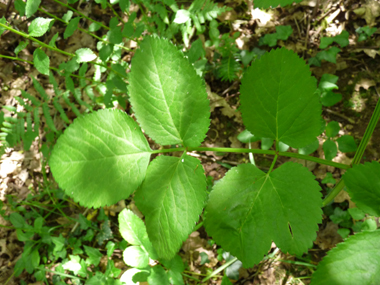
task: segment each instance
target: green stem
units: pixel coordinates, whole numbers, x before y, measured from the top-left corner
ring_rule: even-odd
[[[69,278],[76,278],[82,280],[84,280],[85,282],[86,279],[76,276],[63,273],[62,273],[55,271],[53,271],[45,268],[43,269],[39,269],[47,272],[50,272],[54,274]]]
[[[34,38],[29,35],[22,32],[16,30],[12,28],[1,23],[0,22],[0,27],[2,27],[15,33],[30,40],[35,42],[48,49],[61,53],[70,57],[73,57],[77,55],[70,53],[69,53],[52,46],[46,44]],[[103,67],[110,71],[112,71],[116,74],[120,76],[120,77],[127,78],[127,77],[123,75],[104,64],[95,62],[90,62],[92,63]],[[53,0],[56,1],[58,0]]]
[[[123,23],[124,23],[123,19],[121,18],[117,12],[116,12],[111,4],[107,2],[107,6],[111,9],[114,15]]]
[[[198,281],[200,280],[196,278],[184,273],[180,273],[187,278],[197,281]]]
[[[251,149],[241,148],[223,148],[201,147],[188,147],[187,151],[212,151],[216,152],[237,153],[252,153],[268,155],[276,155],[276,151],[272,150]],[[334,162],[327,160],[301,154],[288,152],[278,152],[277,154],[280,156],[293,157],[315,162],[318,163],[331,166],[342,169],[348,169],[352,166],[348,165]],[[186,147],[177,147],[179,148],[162,149],[154,150],[150,153],[164,153],[171,152],[182,151],[186,150]]]
[[[92,19],[75,9],[68,5],[58,0],[52,0],[59,4],[75,12],[79,15],[88,20],[95,23],[108,30],[110,30],[110,28],[102,24],[102,23]]]
[[[16,30],[8,26],[1,23],[0,22],[0,27],[2,27],[25,38],[26,38],[35,42],[42,46],[55,51],[71,57],[73,57],[76,55],[64,51],[57,48],[44,43],[27,34]]]
[[[236,258],[234,258],[215,270],[209,275],[203,279],[202,278],[202,282],[205,282],[216,275],[220,272],[222,271],[229,266],[238,260],[238,258],[234,257]]]
[[[277,154],[276,154],[273,160],[269,170],[267,173],[267,175],[269,175],[273,169],[277,160],[278,156]]]
[[[18,61],[29,63],[29,64],[34,65],[34,63],[30,61],[26,60],[16,57],[8,56],[0,54],[0,58],[5,58],[13,60]],[[69,74],[69,76],[81,79],[84,79],[90,81],[94,83],[101,83],[90,78],[85,77],[73,74]],[[60,75],[60,70],[54,67],[50,67],[49,65],[49,69],[53,70],[59,73]]]
[[[333,200],[340,192],[344,187],[345,185],[343,179],[341,179],[333,189],[325,198],[322,203],[322,207],[324,207],[326,206],[333,201]]]
[[[359,164],[370,139],[379,120],[380,116],[380,100],[378,100],[374,111],[361,141],[353,159],[352,164],[351,162],[352,165]],[[341,179],[331,192],[327,195],[323,201],[323,207],[329,204],[340,192],[344,187],[345,186],[344,181],[345,180]]]

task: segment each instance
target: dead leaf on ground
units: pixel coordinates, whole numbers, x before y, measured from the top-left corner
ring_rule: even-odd
[[[337,230],[339,229],[339,225],[332,223],[334,222],[328,222],[325,228],[319,231],[318,231],[316,240],[313,242],[317,245],[323,250],[328,250],[332,248],[338,243],[343,241],[342,237],[338,234]]]

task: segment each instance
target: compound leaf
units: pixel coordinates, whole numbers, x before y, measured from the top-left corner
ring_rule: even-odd
[[[243,120],[248,130],[256,136],[274,139],[295,148],[300,148],[312,143],[319,134],[320,128],[320,123],[321,105],[319,101],[319,96],[315,93],[316,87],[316,81],[311,75],[308,65],[295,53],[284,48],[270,51],[263,55],[260,59],[255,61],[245,74],[243,78],[241,88],[241,108]]]
[[[352,200],[357,206],[360,209],[371,215],[380,216],[380,164],[374,160],[373,162],[360,165],[354,165],[353,168],[347,170],[343,177],[345,183],[347,187],[347,191],[349,194]]]
[[[132,66],[129,78],[129,89],[130,99],[138,121],[149,136],[158,143],[164,145],[180,144],[186,146],[198,147],[204,138],[209,126],[210,107],[204,82],[196,73],[193,67],[183,55],[175,46],[166,40],[147,36],[141,43],[132,61]]]
[[[375,231],[368,231],[356,234],[350,237],[342,243],[340,243],[328,253],[326,257],[319,263],[316,271],[312,276],[311,285],[326,284],[336,285],[357,284],[365,285],[376,284],[380,284],[380,245],[379,241],[380,237],[380,230]]]
[[[313,175],[304,167],[297,163],[287,162],[269,174],[263,172],[251,164],[243,164],[231,169],[221,181],[215,185],[210,195],[206,208],[205,229],[211,237],[227,251],[238,258],[246,269],[260,262],[269,249],[272,241],[284,252],[288,252],[292,254],[302,254],[311,246],[318,229],[317,223],[321,222],[322,217],[320,188]]]
[[[113,204],[128,197],[141,183],[144,178],[149,161],[151,151],[148,143],[136,122],[126,114],[120,111],[102,110],[76,119],[59,138],[53,150],[50,161],[51,170],[55,179],[68,195],[81,204],[87,207],[99,207]]]
[[[203,169],[198,159],[185,155],[181,157],[160,156],[153,160],[148,169],[146,177],[142,185],[135,194],[135,203],[145,216],[148,234],[151,241],[159,257],[165,259],[171,259],[179,249],[182,243],[190,233],[198,220],[203,208],[206,197],[206,182]]]
[[[269,7],[275,8],[280,5],[282,7],[289,5],[293,3],[298,3],[302,1],[303,0],[255,0],[254,2],[254,6],[255,8],[264,9],[271,8]]]

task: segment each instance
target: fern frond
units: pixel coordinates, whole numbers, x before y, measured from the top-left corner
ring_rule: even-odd
[[[237,77],[237,73],[241,70],[241,66],[239,62],[237,60],[235,55],[231,54],[228,57],[222,58],[220,65],[217,69],[216,72],[217,77],[223,81],[232,81],[236,79]]]

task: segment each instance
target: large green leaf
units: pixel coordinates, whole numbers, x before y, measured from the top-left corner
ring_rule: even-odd
[[[124,112],[113,110],[102,110],[76,119],[59,138],[53,150],[49,164],[54,177],[60,186],[68,195],[81,204],[88,207],[99,207],[113,204],[128,197],[141,183],[144,178],[149,161],[151,151],[147,142],[138,125]]]
[[[206,182],[203,168],[198,159],[185,155],[181,157],[159,156],[153,161],[148,168],[146,177],[142,185],[136,193],[135,200],[138,207],[145,216],[148,234],[151,241],[159,257],[165,259],[171,259],[179,249],[183,241],[188,237],[196,223],[202,211],[206,197]]]
[[[303,0],[254,0],[254,8],[265,9],[272,7],[270,8],[275,8],[280,5],[282,7],[289,5],[293,3],[298,3],[302,1]]]
[[[380,215],[380,164],[374,161],[370,163],[368,162],[363,165],[355,165],[344,174],[343,178],[345,183],[347,187],[347,191],[351,197],[352,201],[356,203],[357,207],[369,214],[379,217]]]
[[[370,232],[362,232],[350,237],[329,252],[327,256],[319,263],[317,269],[312,277],[311,285],[352,285],[356,284],[365,285],[373,285],[380,284],[380,230]]]
[[[199,146],[204,139],[209,126],[210,109],[204,82],[196,73],[193,67],[178,49],[167,40],[147,36],[140,44],[140,46],[132,60],[132,66],[129,78],[129,87],[130,99],[138,121],[149,136],[158,143],[164,145],[180,144],[193,147]]]
[[[215,185],[210,195],[206,210],[205,229],[211,237],[227,251],[241,260],[244,267],[250,267],[260,262],[269,249],[272,241],[284,252],[288,252],[292,254],[301,254],[311,247],[316,236],[318,228],[317,223],[321,222],[321,199],[320,188],[313,175],[304,167],[297,163],[287,162],[268,175],[251,164],[243,164],[231,169],[221,181]]]
[[[241,95],[241,110],[244,123],[249,131],[256,136],[274,139],[295,148],[300,148],[312,143],[319,134],[320,128],[320,123],[321,105],[319,101],[319,96],[315,93],[316,87],[316,80],[311,75],[308,65],[295,53],[284,48],[270,51],[263,55],[259,60],[255,61],[245,74],[242,80],[242,84],[240,89]]]

